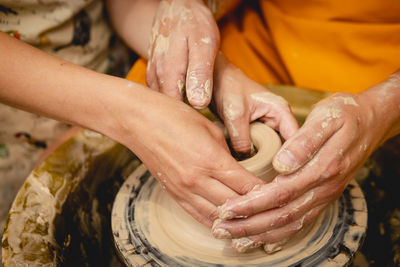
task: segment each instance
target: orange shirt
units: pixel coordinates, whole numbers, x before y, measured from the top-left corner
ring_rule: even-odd
[[[396,0],[362,0],[261,0],[257,2],[247,0],[233,12],[220,21],[221,41],[221,49],[227,58],[246,73],[252,79],[262,84],[292,84],[299,87],[310,88],[330,92],[340,91],[354,93],[359,92],[381,81],[400,68],[400,3]],[[140,61],[131,73],[139,77],[145,73],[145,64]]]

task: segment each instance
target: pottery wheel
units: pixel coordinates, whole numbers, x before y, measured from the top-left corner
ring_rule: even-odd
[[[116,196],[112,212],[112,228],[116,249],[127,266],[246,266],[343,266],[349,263],[364,239],[367,225],[367,208],[363,193],[355,181],[351,182],[338,200],[327,207],[306,230],[299,234],[279,251],[273,254],[267,254],[261,249],[255,249],[245,253],[237,253],[231,247],[230,241],[214,239],[210,230],[196,221],[189,215],[166,193],[144,165],[140,165],[127,179]]]

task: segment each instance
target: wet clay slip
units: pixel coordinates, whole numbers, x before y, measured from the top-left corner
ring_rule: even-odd
[[[140,165],[129,177],[120,189],[114,202],[112,213],[112,228],[115,245],[123,262],[128,266],[252,266],[345,266],[349,263],[360,246],[365,236],[367,224],[367,207],[363,194],[356,182],[352,181],[338,200],[327,207],[315,220],[311,225],[286,244],[281,251],[271,254],[267,254],[261,249],[255,249],[245,253],[237,253],[232,249],[230,240],[218,240],[213,237],[210,229],[200,224],[184,211],[165,191],[144,165]],[[262,123],[252,123],[251,128],[251,138],[258,152],[253,157],[239,162],[247,169],[257,176],[269,182],[275,177],[276,173],[272,166],[272,158],[281,146],[280,137],[271,129]]]

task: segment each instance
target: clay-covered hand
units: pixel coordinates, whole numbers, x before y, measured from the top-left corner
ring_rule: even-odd
[[[354,95],[342,93],[335,94],[317,104],[309,115],[304,125],[281,148],[276,155],[273,162],[275,169],[281,173],[270,183],[257,187],[246,195],[230,200],[219,208],[219,216],[222,221],[217,221],[213,228],[216,237],[225,238],[234,238],[233,247],[238,251],[245,251],[250,248],[264,245],[266,252],[273,252],[279,250],[286,241],[301,230],[308,224],[329,204],[337,199],[373,150],[388,138],[399,133],[400,110],[399,99],[400,79],[396,76],[391,76],[388,80],[361,93]],[[245,217],[244,219],[230,220]]]
[[[179,100],[183,100],[184,96],[184,89],[186,84],[186,93],[189,103],[196,108],[204,108],[210,103],[212,94],[213,82],[213,72],[214,62],[218,47],[219,39],[219,33],[218,28],[211,12],[205,5],[202,0],[174,0],[166,1],[162,0],[158,7],[153,24],[148,54],[148,66],[146,76],[147,83],[150,87]]]
[[[185,103],[170,98],[162,94],[149,90],[145,90],[141,93],[152,96],[140,98],[141,105],[150,107],[143,111],[138,111],[141,119],[138,125],[129,128],[129,122],[125,127],[129,130],[127,135],[116,139],[125,139],[123,143],[131,149],[144,163],[170,195],[193,217],[201,223],[209,227],[217,217],[217,206],[222,205],[226,200],[248,192],[257,184],[263,183],[246,170],[231,156],[221,129]]]
[[[248,155],[251,149],[251,144],[249,128],[249,123],[258,119],[279,132],[285,140],[292,136],[298,129],[298,124],[292,113],[286,100],[281,97],[274,94],[264,87],[249,79],[246,75],[227,60],[221,52],[217,56],[214,79],[215,81],[213,105],[226,126],[230,139],[233,148],[239,157]]]

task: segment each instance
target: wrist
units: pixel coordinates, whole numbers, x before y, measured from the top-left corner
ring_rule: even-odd
[[[384,134],[383,139],[381,143],[394,136],[400,134],[400,71],[391,76],[383,82],[376,85],[360,93],[360,97],[364,99],[369,102],[372,110],[368,111],[376,116],[376,120],[379,125],[376,125],[376,127],[380,127],[384,130]]]
[[[149,94],[158,94],[139,84],[124,79],[113,77],[103,80],[104,92],[99,92],[96,96],[94,108],[98,111],[90,114],[95,116],[89,116],[84,123],[92,129],[102,133],[116,141],[126,146],[136,145],[135,141],[140,139],[140,132],[144,126],[144,121],[150,110],[151,103],[148,103],[150,99],[154,101],[154,96]]]

